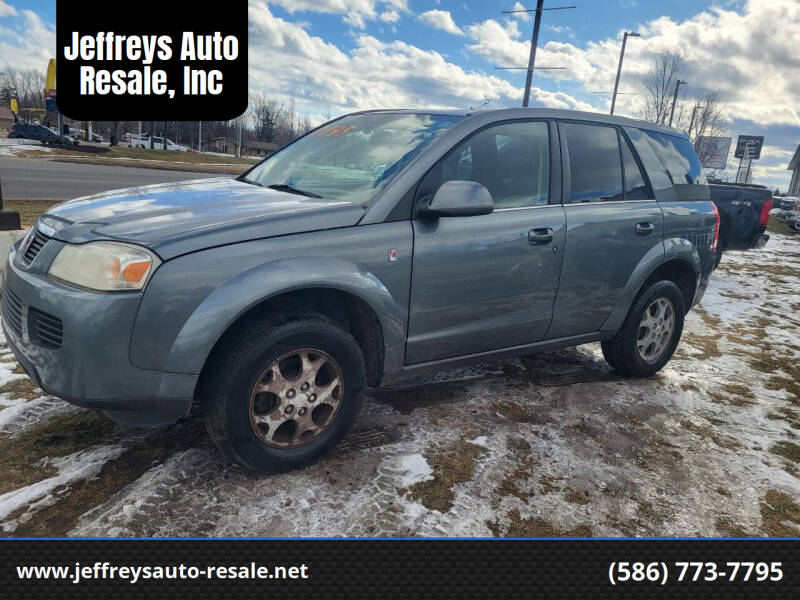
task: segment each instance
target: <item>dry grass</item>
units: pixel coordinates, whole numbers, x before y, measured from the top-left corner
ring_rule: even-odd
[[[800,508],[789,495],[770,489],[766,494],[761,504],[762,526],[763,531],[770,537],[796,537],[800,532],[797,528],[790,527],[784,523],[789,522],[800,525]]]
[[[22,223],[22,227],[25,228],[32,226],[38,216],[44,213],[50,208],[60,202],[56,200],[39,200],[17,199],[8,199],[3,202],[5,209],[19,211]]]
[[[13,535],[22,537],[63,536],[75,527],[81,515],[105,502],[117,492],[140,477],[155,464],[163,461],[175,452],[194,446],[205,435],[200,422],[196,421],[187,426],[176,426],[165,433],[146,440],[130,448],[118,458],[108,462],[96,477],[72,486],[68,489],[56,490],[55,495],[59,497],[59,501],[37,512],[34,518],[19,525]]]
[[[467,482],[472,478],[475,461],[486,449],[466,440],[462,439],[450,447],[430,455],[424,455],[433,469],[433,479],[416,483],[405,489],[397,490],[402,494],[408,492],[412,500],[418,501],[430,510],[436,510],[443,514],[448,512],[452,508],[455,495],[452,488],[457,484]]]
[[[687,419],[680,421],[681,426],[704,440],[709,440],[718,446],[727,449],[736,449],[741,447],[740,443],[734,439],[719,434],[709,425],[698,425]]]
[[[547,522],[540,518],[523,519],[517,509],[513,509],[507,513],[510,523],[505,532],[502,532],[500,525],[496,522],[487,522],[487,525],[495,537],[592,537],[592,530],[586,525],[581,525],[569,530],[562,530],[553,524]]]
[[[516,467],[503,479],[497,491],[498,496],[496,504],[499,504],[501,498],[505,496],[513,496],[527,503],[529,494],[521,490],[519,484],[522,480],[532,478],[535,463],[527,450],[518,460]]]
[[[56,470],[52,465],[42,466],[34,466],[45,458],[52,458],[65,456],[111,440],[115,427],[114,423],[100,413],[82,411],[77,413],[54,417],[41,424],[33,426],[17,437],[0,440],[0,472],[3,476],[0,480],[0,494],[26,486],[56,474]]]
[[[771,214],[768,223],[767,227],[767,231],[771,233],[778,233],[786,235],[794,235],[798,234],[786,225],[778,220],[776,214]]]
[[[44,394],[30,378],[25,377],[23,378],[16,378],[9,381],[0,387],[0,394],[9,393],[13,399],[22,399],[31,400],[40,397]]]
[[[800,463],[800,445],[787,441],[781,441],[770,448],[770,452],[783,457],[795,463]]]
[[[718,519],[715,524],[716,528],[723,534],[728,537],[748,537],[747,531],[740,525],[734,522],[730,517],[725,516]]]

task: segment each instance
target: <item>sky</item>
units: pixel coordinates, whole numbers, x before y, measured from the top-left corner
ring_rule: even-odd
[[[355,110],[372,108],[425,107],[469,109],[521,106],[525,81],[525,70],[500,70],[495,67],[526,67],[534,18],[526,12],[503,15],[503,11],[535,7],[535,0],[481,0],[249,0],[249,86],[283,102],[293,97],[299,110],[315,123]],[[543,16],[536,66],[566,67],[534,74],[531,105],[608,112],[624,30],[639,32],[643,37],[628,39],[623,70],[615,114],[639,117],[643,77],[655,56],[664,49],[677,49],[686,61],[687,91],[719,90],[729,122],[728,135],[764,135],[762,159],[753,163],[753,181],[786,190],[791,172],[785,170],[800,140],[800,0],[545,0],[545,8],[576,5],[576,9],[546,11]],[[0,68],[45,68],[48,59],[55,54],[55,0],[0,0]],[[728,172],[733,175],[738,161],[730,157]]]

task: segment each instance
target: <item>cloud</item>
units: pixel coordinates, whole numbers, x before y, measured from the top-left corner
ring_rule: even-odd
[[[380,14],[379,18],[382,21],[390,23],[395,23],[401,19],[400,13],[396,10],[389,10]]]
[[[0,18],[4,17],[13,16],[17,14],[16,9],[12,6],[8,4],[3,0],[0,0]]]
[[[422,13],[418,16],[418,20],[433,28],[442,30],[455,35],[464,35],[464,33],[456,24],[452,17],[451,13],[448,11],[433,9]]]
[[[797,49],[800,45],[800,3],[793,0],[750,0],[739,12],[715,6],[678,23],[666,16],[652,20],[637,29],[644,37],[632,40],[627,44],[621,90],[641,91],[641,78],[648,71],[654,57],[664,48],[678,48],[688,63],[684,79],[696,88],[719,89],[722,101],[726,104],[731,118],[746,119],[760,125],[773,124],[800,125],[800,88],[795,83],[800,80],[800,63],[797,59]],[[587,42],[585,46],[559,41],[550,41],[537,51],[537,65],[567,67],[562,71],[543,71],[537,75],[554,79],[580,82],[587,91],[612,90],[622,40],[620,36]],[[529,45],[506,27],[491,19],[465,28],[472,41],[467,50],[495,64],[520,66],[527,63]],[[621,114],[636,114],[639,101],[635,95],[618,98]]]
[[[343,22],[358,29],[365,28],[367,20],[379,19],[385,22],[394,23],[400,20],[402,13],[410,13],[406,0],[269,0],[269,4],[279,6],[291,14],[299,12],[314,12],[330,14],[341,14]],[[251,0],[251,5],[258,4],[257,0]]]
[[[315,36],[291,22],[274,15],[265,2],[250,1],[250,72],[249,81],[251,89],[282,100],[292,97],[313,112],[337,114],[366,108],[410,107],[465,108],[482,104],[485,99],[501,104],[519,104],[523,91],[501,77],[468,70],[448,61],[438,52],[419,48],[401,41],[384,42],[366,34],[357,35],[354,49],[345,52],[334,44]]]
[[[531,13],[525,12],[516,12],[511,15],[515,18],[521,21],[526,22],[531,20]],[[518,1],[513,5],[512,10],[517,11],[523,11],[527,8]]]
[[[55,30],[51,24],[44,23],[33,10],[24,10],[20,11],[0,0],[0,70],[12,68],[24,70],[33,69],[44,71],[50,58],[54,57],[55,45]]]

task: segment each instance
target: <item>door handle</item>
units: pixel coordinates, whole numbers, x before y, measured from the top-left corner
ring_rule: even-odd
[[[651,234],[654,232],[655,228],[654,224],[649,222],[643,222],[635,224],[635,231],[637,235],[642,236],[646,236]]]
[[[536,228],[538,229],[533,229],[528,232],[528,240],[531,245],[546,245],[553,241],[554,237],[553,228]]]

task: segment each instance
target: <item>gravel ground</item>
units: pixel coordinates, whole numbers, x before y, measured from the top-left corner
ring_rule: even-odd
[[[329,458],[303,471],[277,476],[255,476],[225,462],[195,420],[156,430],[123,429],[99,415],[45,396],[22,374],[2,340],[0,353],[0,531],[6,535],[169,536],[800,536],[800,238],[775,235],[761,251],[726,254],[700,306],[687,317],[683,340],[673,360],[656,377],[645,380],[623,379],[609,370],[595,344],[442,373],[432,379],[373,393],[352,433]]]

